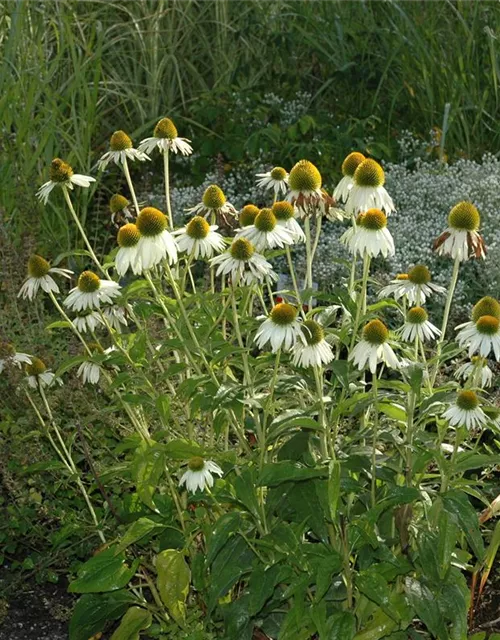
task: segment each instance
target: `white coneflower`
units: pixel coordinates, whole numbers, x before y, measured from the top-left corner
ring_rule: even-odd
[[[274,167],[273,169],[265,173],[255,174],[258,179],[256,183],[257,186],[265,190],[273,190],[276,198],[277,198],[281,192],[285,195],[288,189],[288,173],[283,167]]]
[[[39,387],[48,387],[55,382],[62,385],[62,380],[56,377],[54,373],[47,369],[45,364],[39,357],[32,357],[32,362],[26,365],[25,369],[27,376],[27,382],[30,387],[36,389]]]
[[[469,429],[481,428],[487,421],[487,416],[479,405],[479,400],[476,393],[470,390],[465,390],[458,393],[455,402],[442,414],[452,427],[458,427],[465,426]]]
[[[268,318],[261,324],[255,336],[254,340],[259,348],[263,348],[269,341],[274,354],[281,348],[285,351],[289,351],[295,344],[299,340],[304,341],[300,324],[297,320],[297,309],[293,306],[287,303],[278,303],[273,308],[270,313]]]
[[[352,179],[357,168],[366,158],[362,153],[356,152],[351,152],[344,160],[341,168],[343,177],[342,178],[336,187],[333,193],[333,197],[337,201],[345,203],[348,199],[349,193],[354,183]]]
[[[223,251],[225,247],[225,243],[223,238],[217,231],[218,225],[209,225],[205,218],[199,216],[195,216],[190,220],[186,226],[173,232],[179,252],[185,252],[196,259],[203,258],[211,258],[214,254]]]
[[[272,209],[278,223],[290,232],[294,237],[297,243],[305,241],[306,237],[304,232],[294,216],[294,207],[289,201],[280,201],[273,204]]]
[[[397,300],[405,295],[410,305],[419,303],[424,304],[427,298],[435,293],[446,294],[446,288],[431,282],[431,271],[424,265],[416,265],[406,274],[400,274],[379,292],[379,298],[385,298],[392,295]]]
[[[48,293],[49,292],[59,293],[59,288],[50,274],[55,274],[70,278],[73,273],[71,270],[51,267],[49,263],[42,257],[37,255],[32,255],[28,261],[28,277],[23,284],[18,295],[25,299],[33,300],[38,292],[39,288]]]
[[[478,353],[483,357],[488,357],[492,350],[496,360],[500,362],[500,322],[499,318],[489,315],[483,315],[475,321],[466,323],[457,327],[457,329],[461,329],[457,335],[457,341],[461,347],[468,347],[470,358],[474,353]]]
[[[119,229],[117,236],[117,241],[119,248],[115,258],[115,268],[117,273],[122,277],[130,268],[136,276],[142,272],[142,262],[138,253],[139,243],[141,235],[136,224],[132,223],[127,223]]]
[[[441,335],[441,331],[429,321],[427,312],[421,307],[417,306],[412,308],[408,311],[406,321],[402,327],[397,332],[405,342],[414,342],[417,336],[420,341],[431,340]]]
[[[366,324],[363,330],[362,336],[362,340],[357,344],[349,355],[348,359],[353,361],[354,365],[360,370],[369,365],[370,371],[375,374],[377,365],[381,361],[391,368],[399,368],[400,363],[393,350],[388,343],[389,332],[384,323],[377,319],[374,319]]]
[[[82,313],[75,317],[72,321],[77,330],[81,333],[87,332],[94,332],[97,327],[103,324],[103,321],[98,311],[89,311],[86,313]]]
[[[228,216],[233,217],[237,217],[237,211],[231,203],[227,202],[226,198],[221,188],[216,185],[210,185],[205,191],[202,197],[202,201],[192,208],[187,210],[187,212],[196,216],[201,216],[205,218],[210,217],[213,222],[218,221],[220,225],[220,218],[224,223],[228,223]]]
[[[217,267],[216,276],[230,276],[233,281],[248,285],[255,282],[260,283],[267,279],[275,282],[278,278],[271,265],[263,256],[255,252],[255,249],[251,242],[245,238],[236,238],[232,243],[228,251],[211,259],[210,264]]]
[[[486,247],[483,239],[478,231],[480,224],[480,215],[476,207],[471,202],[460,202],[452,208],[448,217],[448,227],[436,240],[434,244],[434,249],[438,255],[448,255],[460,261],[466,261],[471,257],[484,259],[486,254]]]
[[[480,380],[480,384],[481,388],[485,388],[491,386],[493,379],[493,372],[487,363],[486,359],[478,356],[473,356],[470,362],[462,364],[456,371],[454,375],[456,379],[468,380],[477,374]]]
[[[118,227],[133,220],[135,216],[133,211],[130,207],[130,200],[119,194],[115,194],[110,198],[109,205],[111,213],[111,219],[114,225]]]
[[[126,315],[126,308],[118,305],[113,305],[103,309],[102,313],[104,317],[107,322],[115,331],[119,332],[122,330],[122,326],[128,326]]]
[[[268,208],[263,208],[256,217],[253,225],[246,226],[238,230],[237,237],[243,237],[249,240],[255,247],[259,251],[276,248],[282,248],[286,245],[293,245],[296,241],[296,237],[287,229],[283,225],[279,225],[275,215],[272,210]]]
[[[151,207],[145,207],[140,212],[136,220],[136,224],[141,236],[138,245],[137,254],[143,270],[147,270],[167,259],[170,265],[177,263],[177,247],[174,239],[167,229],[167,218],[162,212],[155,208]]]
[[[323,327],[314,320],[305,320],[301,325],[304,341],[297,341],[292,350],[292,361],[294,365],[305,368],[312,367],[318,367],[329,363],[335,358],[331,347],[325,339]]]
[[[353,175],[353,184],[349,192],[346,207],[346,211],[351,214],[362,213],[370,209],[375,208],[384,211],[387,216],[396,209],[392,199],[384,188],[385,176],[384,171],[380,164],[372,159],[366,159],[357,166]]]
[[[49,181],[42,185],[37,192],[37,197],[45,204],[47,204],[50,193],[57,186],[63,186],[73,190],[73,185],[88,188],[92,182],[95,182],[95,178],[79,174],[75,174],[71,166],[59,158],[55,158],[51,163],[49,171]]]
[[[99,382],[101,373],[101,363],[90,360],[87,360],[81,363],[77,371],[77,376],[82,379],[83,384],[87,383],[95,385]],[[98,343],[89,343],[88,348],[90,351],[98,356],[102,356],[104,353],[109,352],[109,349],[105,351]],[[85,352],[86,357],[91,357]]]
[[[375,257],[380,254],[385,257],[394,255],[395,249],[392,236],[387,228],[387,216],[379,209],[370,209],[364,213],[359,214],[356,221],[356,225],[343,234],[340,240],[347,245],[349,249],[354,255],[358,254],[363,257],[366,254],[371,257]]]
[[[258,214],[260,210],[258,207],[252,204],[246,204],[241,210],[238,215],[238,221],[241,227],[249,226],[254,224],[255,219]]]
[[[295,164],[290,173],[288,183],[290,191],[286,198],[289,201],[295,206],[297,215],[301,218],[312,215],[318,212],[322,215],[326,212],[328,206],[334,206],[334,201],[326,192],[321,189],[322,185],[322,177],[319,171],[315,165],[309,161],[305,160],[301,160]]]
[[[31,364],[33,357],[24,353],[16,352],[15,348],[10,343],[0,342],[0,373],[2,373],[8,364],[14,364],[17,368],[21,369],[24,365]]]
[[[211,488],[214,484],[214,479],[212,474],[223,475],[222,469],[215,463],[209,460],[205,461],[202,457],[197,456],[192,458],[188,461],[188,470],[184,473],[179,482],[179,487],[186,485],[186,490],[196,494],[196,490],[204,491],[206,487]]]
[[[167,118],[163,118],[157,124],[154,130],[153,136],[142,140],[138,147],[139,151],[145,152],[147,154],[151,154],[154,149],[158,149],[162,154],[166,151],[171,151],[176,154],[180,153],[184,156],[188,156],[192,154],[193,150],[188,139],[178,137],[178,131],[171,119]]]
[[[100,366],[96,363],[89,361],[84,361],[79,367],[77,371],[77,376],[82,379],[82,383],[96,384],[99,382],[100,376]]]
[[[140,150],[133,148],[133,143],[130,137],[122,130],[118,130],[113,133],[110,139],[110,150],[103,155],[98,162],[99,169],[104,170],[110,162],[114,162],[117,165],[122,166],[125,162],[125,160],[129,160],[133,161],[137,160],[142,161],[151,160],[148,156]]]
[[[108,280],[101,280],[96,274],[91,271],[84,271],[79,277],[77,286],[71,290],[63,304],[74,311],[78,312],[88,309],[99,309],[102,303],[106,303],[113,304],[113,298],[118,296],[120,292],[120,286],[116,282]]]

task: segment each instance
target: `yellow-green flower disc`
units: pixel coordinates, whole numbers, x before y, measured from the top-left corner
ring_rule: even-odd
[[[178,132],[172,120],[168,118],[162,118],[157,124],[154,130],[154,137],[159,138],[164,138],[172,140],[178,137]]]
[[[113,133],[110,140],[110,149],[113,151],[123,151],[132,148],[133,144],[131,139],[123,130],[118,130]]]
[[[260,210],[259,214],[255,218],[254,224],[257,229],[262,232],[269,232],[273,230],[276,226],[277,222],[276,218],[272,210],[268,208],[265,208]]]
[[[203,458],[199,456],[196,456],[191,458],[188,462],[188,466],[191,471],[201,471],[203,468],[205,463]]]
[[[376,231],[380,230],[386,227],[387,223],[387,218],[385,214],[379,209],[373,208],[358,216],[357,220],[357,224],[361,227],[369,230]]]
[[[145,207],[140,211],[136,221],[137,228],[139,229],[140,234],[146,237],[154,237],[160,235],[167,227],[167,220],[165,215],[157,209],[153,207]]]
[[[449,226],[460,231],[475,231],[479,228],[480,222],[480,215],[476,207],[470,202],[463,201],[454,206],[451,210],[448,219]]]
[[[286,178],[287,174],[286,170],[284,168],[280,167],[275,167],[271,170],[270,175],[273,180],[282,181]]]
[[[49,177],[51,181],[60,183],[63,182],[67,182],[73,175],[73,170],[70,165],[59,158],[56,158],[52,160],[49,171]]]
[[[469,390],[465,390],[458,393],[456,403],[459,408],[468,411],[473,410],[477,408],[479,404],[479,400],[475,392]]]
[[[499,330],[500,321],[498,318],[488,315],[484,315],[479,318],[476,323],[476,327],[479,333],[486,335],[496,335]]]
[[[259,212],[259,208],[252,204],[247,204],[241,209],[238,219],[241,227],[249,226],[254,224],[255,219]]]
[[[202,201],[205,207],[211,209],[220,209],[226,202],[226,198],[221,188],[216,185],[210,185],[205,191],[202,198]]]
[[[491,316],[495,318],[500,319],[500,303],[494,298],[490,296],[485,296],[478,301],[474,306],[472,310],[472,319],[475,323],[482,316]]]
[[[93,353],[99,354],[103,354],[104,350],[101,346],[101,345],[95,342],[91,342],[87,345],[89,350]],[[85,350],[85,354],[87,355],[87,353]]]
[[[247,261],[251,258],[254,253],[255,249],[252,243],[248,239],[244,238],[236,238],[232,243],[230,249],[230,253],[233,258],[240,261]]]
[[[140,233],[138,227],[132,223],[128,223],[121,227],[118,232],[117,237],[117,242],[120,248],[127,248],[132,247],[137,245],[140,239]]]
[[[98,290],[100,286],[100,278],[93,272],[88,270],[81,273],[78,280],[78,289],[85,293],[92,293]]]
[[[280,201],[273,204],[272,210],[277,220],[285,221],[290,219],[294,217],[294,209],[293,205],[289,202],[285,201]]]
[[[358,152],[352,152],[343,161],[341,170],[344,176],[353,177],[355,172],[357,168],[366,158],[362,153]]]
[[[46,366],[44,362],[40,358],[31,356],[31,364],[26,364],[26,373],[30,376],[37,376],[43,374],[46,370]]]
[[[301,329],[305,339],[308,345],[311,346],[319,344],[324,338],[324,331],[320,324],[312,320],[306,320],[301,324]]]
[[[407,314],[407,319],[409,323],[416,324],[423,324],[428,319],[428,315],[425,309],[421,307],[417,306],[410,309]]]
[[[186,232],[188,236],[194,239],[202,239],[206,238],[210,230],[210,226],[204,218],[200,216],[194,216],[189,222],[186,227]]]
[[[366,341],[372,345],[382,345],[387,341],[389,334],[388,330],[384,323],[377,319],[374,319],[366,324],[363,330],[363,337]]]
[[[109,204],[110,209],[113,214],[121,211],[127,207],[131,203],[128,199],[123,196],[119,194],[114,194],[110,199]]]
[[[428,284],[431,280],[431,273],[429,269],[424,265],[419,264],[414,266],[408,273],[408,279],[414,284],[419,285]]]
[[[289,186],[292,191],[305,193],[319,190],[322,185],[322,178],[320,173],[316,166],[307,160],[299,160],[292,169],[289,175]]]
[[[405,281],[409,280],[409,274],[404,273],[400,273],[396,275],[396,280]]]
[[[366,159],[359,164],[354,173],[353,178],[355,185],[362,187],[371,187],[376,188],[384,185],[385,180],[385,175],[383,169],[379,163],[372,159]]]
[[[30,277],[39,278],[46,276],[49,272],[50,268],[50,264],[42,257],[38,255],[32,255],[28,261],[28,273]]]
[[[278,303],[272,308],[270,315],[271,320],[276,324],[281,326],[285,326],[291,324],[295,321],[297,313],[297,309],[293,306],[287,303]]]

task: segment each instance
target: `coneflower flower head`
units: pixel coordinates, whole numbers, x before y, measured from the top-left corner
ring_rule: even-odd
[[[454,206],[451,210],[448,217],[448,227],[436,240],[434,244],[434,250],[440,255],[449,255],[453,258],[462,261],[466,261],[470,257],[481,258],[485,258],[486,248],[483,238],[478,231],[480,224],[480,214],[476,207],[470,202],[463,201]]]
[[[500,319],[500,303],[494,298],[490,296],[485,296],[478,301],[473,307],[471,315],[473,322],[477,322],[481,316],[491,316],[497,319]]]
[[[343,177],[342,178],[336,187],[333,193],[333,197],[340,202],[344,202],[348,199],[349,192],[353,185],[353,177],[357,168],[366,158],[362,153],[356,152],[351,152],[344,160],[341,168]]]
[[[49,181],[42,185],[37,192],[37,197],[46,204],[52,190],[57,186],[63,187],[72,190],[75,185],[86,188],[88,188],[92,182],[96,182],[94,178],[80,174],[75,174],[72,167],[60,158],[56,158],[52,160],[49,170]]]
[[[254,224],[255,219],[259,212],[259,208],[252,204],[246,204],[242,209],[239,214],[238,220],[241,227],[249,226]]]
[[[352,178],[353,184],[349,191],[346,208],[348,212],[354,214],[366,211],[373,208],[381,209],[388,215],[395,209],[394,204],[384,187],[385,179],[384,171],[380,164],[372,159],[365,159],[357,165]]]

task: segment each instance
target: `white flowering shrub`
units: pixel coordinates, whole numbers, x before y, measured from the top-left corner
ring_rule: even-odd
[[[173,153],[190,156],[191,141],[180,137],[173,122],[165,117],[137,148],[123,130],[112,133],[109,150],[100,159],[101,171],[114,162],[124,172],[128,195],[115,194],[109,203],[117,227],[117,248],[109,256],[99,256],[90,242],[74,205],[95,178],[74,173],[68,163],[55,158],[39,192],[41,199],[59,199],[87,248],[74,254],[89,262],[79,275],[34,254],[20,294],[27,304],[42,294],[60,317],[48,326],[81,351],[50,371],[37,354],[24,353],[22,345],[1,345],[0,373],[9,367],[22,373],[17,392],[24,395],[60,463],[58,467],[85,500],[89,525],[101,545],[71,576],[69,592],[80,594],[70,626],[70,640],[86,640],[114,628],[113,640],[145,637],[229,640],[338,638],[343,640],[402,639],[403,637],[466,639],[476,600],[483,593],[498,545],[499,526],[491,537],[491,521],[499,511],[494,486],[484,480],[498,463],[499,412],[487,391],[495,381],[491,361],[500,360],[500,303],[491,294],[476,301],[469,319],[456,330],[449,325],[454,297],[472,262],[480,273],[487,269],[488,215],[493,207],[478,173],[466,192],[458,177],[465,165],[447,169],[424,165],[416,175],[402,166],[383,168],[375,161],[353,152],[343,162],[343,178],[332,193],[324,189],[321,173],[309,160],[299,160],[289,172],[280,167],[258,172],[256,185],[245,187],[236,172],[222,185],[206,184],[199,191],[172,187],[170,159]],[[54,386],[79,384],[96,400],[102,416],[114,414],[116,466],[98,470],[93,463],[85,465],[74,436],[92,425],[64,421],[51,409]],[[162,154],[165,193],[153,200],[132,181],[128,164],[145,166],[153,154]],[[429,244],[447,267],[434,279],[428,267],[438,265]],[[288,279],[285,290],[275,268],[276,263]],[[85,448],[84,462],[100,455]],[[436,313],[429,303],[441,299]]]

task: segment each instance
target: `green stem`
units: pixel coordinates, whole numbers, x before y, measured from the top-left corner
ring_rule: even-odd
[[[311,237],[310,220],[308,215],[306,215],[304,223],[304,227],[306,238],[306,271],[304,283],[304,289],[312,289],[312,254]],[[310,310],[312,303],[312,296],[310,296],[308,300],[308,306]]]
[[[356,339],[361,317],[365,315],[366,311],[366,307],[367,287],[371,258],[366,252],[363,259],[363,275],[360,295],[356,305],[356,313],[351,342],[350,349],[352,349]]]
[[[123,164],[123,169],[126,180],[129,188],[136,212],[137,217],[140,211],[138,203],[129,170],[127,158],[125,157]]]
[[[378,391],[377,378],[377,372],[375,371],[372,378],[373,405],[374,407],[373,430],[372,449],[371,487],[371,496],[372,508],[376,503],[376,451],[378,435],[378,400],[377,395]]]
[[[38,389],[48,415],[50,422],[67,460],[72,472],[75,476],[76,482],[81,492],[86,503],[100,538],[104,544],[106,541],[105,536],[99,527],[99,523],[89,496],[84,486],[79,473],[70,452],[67,448],[53,417],[46,395],[41,384],[39,384]]]
[[[321,429],[320,446],[323,459],[328,458],[328,447],[333,452],[333,447],[330,441],[329,434],[327,431],[327,426],[325,417],[325,407],[323,397],[323,376],[321,367],[313,367],[314,373],[319,404],[319,422]]]
[[[460,263],[460,258],[457,256],[454,263],[451,279],[445,306],[441,331],[441,335],[437,342],[436,362],[432,378],[432,386],[434,386],[439,367],[439,360],[442,350],[442,344],[444,340],[450,313],[452,301],[458,278]]]
[[[167,210],[168,214],[168,220],[169,228],[172,229],[174,228],[172,211],[171,208],[170,196],[169,173],[169,150],[167,149],[163,152],[164,168],[165,192]]]
[[[107,276],[108,275],[102,266],[95,253],[91,245],[80,221],[77,215],[70,198],[68,189],[64,184],[62,188],[64,197],[72,216],[79,231],[84,241],[86,247],[92,259],[96,265],[103,274]]]
[[[285,250],[290,274],[292,281],[295,294],[300,312],[303,318],[306,318],[303,308],[302,300],[298,285],[291,254],[291,250],[289,245],[285,245]]]

